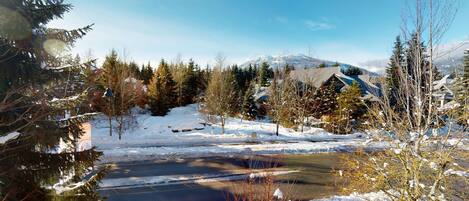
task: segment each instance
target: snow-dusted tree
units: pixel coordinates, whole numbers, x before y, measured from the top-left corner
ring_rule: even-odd
[[[330,115],[336,110],[338,106],[337,101],[338,94],[337,91],[336,86],[339,81],[337,79],[333,79],[327,85],[323,85],[319,87],[313,97],[313,101],[311,106],[312,116],[319,119],[324,117],[325,116]]]
[[[257,118],[258,114],[258,109],[255,101],[254,98],[255,83],[253,82],[252,81],[250,85],[247,89],[244,95],[242,106],[241,116],[242,114],[243,118],[245,118],[249,120],[252,120]]]
[[[215,65],[209,82],[207,88],[205,92],[205,108],[209,115],[215,115],[219,118],[221,123],[222,133],[226,132],[225,131],[225,122],[228,117],[235,113],[235,108],[237,101],[237,96],[235,88],[235,80],[233,76],[229,70],[224,70],[225,57],[219,54],[216,58],[216,65]]]
[[[175,102],[176,100],[175,83],[170,72],[168,64],[162,59],[158,68],[155,72],[151,81],[148,87],[148,94],[150,106],[150,110],[152,115],[161,116],[166,115],[170,108],[177,104]]]
[[[347,159],[347,168],[344,175],[349,179],[349,190],[381,190],[392,200],[465,200],[469,199],[466,189],[468,188],[467,177],[462,176],[467,173],[467,167],[458,164],[468,158],[468,152],[462,148],[464,139],[468,137],[461,127],[456,126],[452,113],[437,109],[437,105],[432,99],[432,85],[423,83],[432,83],[434,76],[432,70],[434,57],[433,53],[437,43],[450,24],[454,16],[454,1],[421,1],[417,0],[415,6],[407,19],[414,24],[405,24],[402,30],[413,30],[404,32],[404,36],[411,36],[419,45],[426,35],[428,43],[427,57],[423,56],[422,48],[410,48],[412,59],[405,62],[413,64],[411,69],[406,65],[400,67],[402,75],[399,79],[399,95],[398,104],[403,106],[406,112],[396,112],[385,96],[381,100],[371,112],[373,128],[370,133],[373,137],[371,143],[376,140],[384,140],[388,149],[353,159]]]
[[[0,66],[0,135],[3,139],[0,143],[0,197],[4,200],[93,200],[101,198],[95,190],[99,181],[105,173],[101,170],[96,174],[85,177],[101,154],[92,149],[80,150],[76,142],[84,133],[81,125],[88,120],[92,114],[84,113],[79,109],[86,96],[86,89],[80,90],[83,80],[73,78],[68,75],[80,72],[91,62],[77,63],[73,61],[68,53],[68,47],[91,30],[91,26],[70,30],[47,28],[48,22],[61,17],[72,8],[71,4],[66,4],[59,0],[50,1],[1,0],[0,7]],[[67,146],[59,148],[59,144],[67,144]]]
[[[267,86],[268,82],[269,72],[269,64],[267,62],[263,62],[260,67],[259,69],[258,76],[258,82],[260,86]]]

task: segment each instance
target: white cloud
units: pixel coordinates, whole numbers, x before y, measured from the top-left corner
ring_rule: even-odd
[[[330,23],[325,19],[321,19],[320,21],[306,20],[305,19],[305,23],[306,27],[313,31],[324,30],[336,29],[335,28],[337,27],[334,24]]]
[[[358,63],[358,65],[370,71],[378,73],[384,73],[386,68],[388,64],[388,60],[390,59],[377,59],[373,60],[370,60],[363,62]]]

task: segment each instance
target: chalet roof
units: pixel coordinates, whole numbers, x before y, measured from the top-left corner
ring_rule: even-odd
[[[363,97],[366,97],[375,99],[380,96],[380,88],[372,83],[370,81],[370,77],[368,74],[349,76],[346,75],[341,72],[340,67],[328,67],[324,68],[318,68],[302,69],[291,71],[290,74],[291,78],[298,80],[302,82],[307,82],[312,83],[312,85],[318,88],[333,76],[337,77],[340,81],[346,85],[346,87],[351,86],[353,82],[357,82],[362,90]]]
[[[291,71],[290,74],[291,78],[298,80],[305,83],[307,82],[313,84],[313,86],[318,88],[332,76],[335,74],[341,76],[346,76],[340,71],[340,67],[327,67],[323,68],[319,68],[301,69]]]

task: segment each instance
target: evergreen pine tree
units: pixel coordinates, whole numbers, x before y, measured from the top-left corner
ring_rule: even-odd
[[[365,105],[360,98],[361,96],[361,90],[357,82],[355,82],[344,91],[339,94],[337,100],[338,106],[332,119],[329,125],[326,129],[332,132],[344,134],[352,132],[352,129],[357,125],[357,122],[364,113],[365,109]]]
[[[193,103],[197,94],[197,81],[195,65],[193,60],[191,59],[187,65],[188,66],[182,70],[184,70],[183,75],[181,87],[182,87],[182,104],[185,105],[192,103]]]
[[[258,109],[255,102],[254,97],[254,95],[255,85],[253,81],[248,87],[244,95],[242,109],[242,116],[247,119],[250,120],[251,120],[255,119],[258,115]]]
[[[141,77],[140,79],[143,80],[143,84],[146,85],[148,85],[150,82],[154,74],[153,69],[148,61],[148,64],[145,66],[143,66],[141,72],[142,70]]]
[[[325,115],[331,115],[337,108],[337,101],[338,93],[336,89],[336,81],[338,81],[334,79],[328,85],[324,85],[319,88],[316,92],[316,93],[313,97],[312,105],[311,108],[312,112],[312,116],[319,119],[323,117]]]
[[[263,62],[260,67],[259,70],[258,77],[258,81],[260,86],[267,86],[268,82],[269,66],[267,62]]]
[[[137,64],[133,61],[132,60],[129,64],[128,62],[128,68],[130,69],[130,73],[134,76],[135,79],[140,79],[141,81],[141,72]]]
[[[154,74],[152,79],[148,87],[148,94],[150,109],[152,115],[161,116],[166,115],[170,108],[174,105],[176,100],[175,91],[175,83],[169,70],[169,65],[162,59],[158,68]]]
[[[401,42],[400,36],[397,36],[394,45],[393,55],[391,56],[389,65],[387,69],[386,70],[386,81],[387,93],[388,99],[391,105],[396,105],[399,98],[398,94],[399,92],[399,73],[401,68],[404,63],[404,54],[403,45]]]
[[[74,30],[53,29],[45,26],[53,19],[60,18],[67,12],[71,10],[72,6],[61,1],[47,1],[5,0],[0,2],[0,53],[0,137],[8,136],[9,140],[0,144],[0,197],[4,200],[100,200],[99,194],[95,191],[99,180],[103,177],[104,172],[100,170],[97,174],[84,178],[101,154],[92,149],[80,151],[76,143],[77,139],[84,134],[81,125],[88,120],[92,114],[84,114],[78,109],[86,96],[86,92],[74,87],[84,81],[68,77],[69,73],[82,71],[88,63],[78,64],[65,57],[58,56],[63,54],[65,50],[59,47],[50,48],[59,40],[68,47],[91,30],[91,25]],[[48,187],[55,184],[65,188],[64,193]],[[57,148],[61,140],[69,146],[62,151]]]

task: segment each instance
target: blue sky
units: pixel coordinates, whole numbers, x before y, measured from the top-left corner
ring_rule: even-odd
[[[267,0],[145,0],[134,1],[127,0],[69,0],[75,8],[61,20],[53,21],[50,26],[64,28],[72,28],[95,23],[94,30],[76,45],[74,51],[80,54],[91,48],[96,57],[101,58],[113,48],[124,54],[127,59],[139,62],[156,62],[163,58],[171,60],[181,55],[183,59],[193,58],[200,64],[211,63],[217,53],[222,52],[230,62],[240,63],[247,59],[260,55],[296,54],[301,53],[319,58],[356,64],[370,60],[387,58],[392,50],[393,39],[400,33],[401,12],[406,6],[406,0]],[[456,18],[442,43],[465,40],[469,39],[469,1],[462,1]]]

